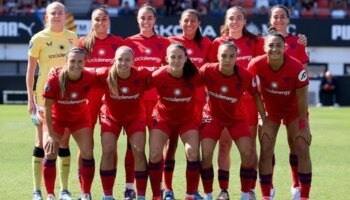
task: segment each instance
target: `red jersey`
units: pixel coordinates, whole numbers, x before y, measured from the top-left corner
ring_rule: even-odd
[[[256,57],[256,46],[257,42],[252,39],[248,37],[244,36],[238,39],[234,39],[228,36],[222,36],[214,40],[208,56],[209,61],[212,62],[218,62],[217,56],[218,52],[218,49],[221,44],[230,39],[237,46],[238,50],[236,65],[241,66],[239,67],[247,68],[248,64],[252,58]]]
[[[102,68],[96,71],[98,78],[102,80],[102,84],[105,92],[105,96],[103,102],[106,106],[106,115],[112,118],[117,119],[123,121],[127,121],[130,119],[135,119],[135,117],[140,117],[145,118],[145,112],[144,107],[141,101],[144,92],[146,87],[146,81],[150,78],[151,74],[149,70],[142,68],[131,68],[131,75],[126,79],[117,78],[119,97],[111,93],[108,84],[106,80],[109,72],[109,68]]]
[[[289,35],[285,37],[285,54],[293,57],[303,64],[307,64],[309,62],[309,58],[306,51],[306,46],[298,43],[297,40],[300,38],[297,36],[295,36],[291,34],[289,34]],[[264,52],[264,41],[265,41],[263,37],[259,38],[259,39],[257,51],[258,55],[262,55],[267,53]]]
[[[125,45],[131,48],[134,52],[134,60],[135,58],[134,67],[145,67],[151,71],[155,71],[155,70],[160,68],[162,65],[166,63],[165,59],[166,55],[166,50],[170,43],[168,39],[158,35],[154,35],[150,37],[146,37],[140,34],[136,34],[125,39]],[[145,100],[157,100],[157,95],[155,90],[151,90],[145,93]]]
[[[206,87],[209,95],[209,99],[207,105],[205,106],[203,115],[210,118],[214,118],[225,124],[229,124],[233,121],[237,119],[244,119],[245,115],[240,108],[240,100],[243,95],[246,91],[253,95],[257,91],[256,87],[256,83],[253,78],[247,70],[241,67],[237,67],[236,73],[231,76],[227,77],[222,74],[219,70],[219,63],[208,63],[203,66],[200,71],[200,76]]]
[[[195,101],[197,81],[197,76],[190,81],[186,81],[182,78],[176,78],[170,75],[170,66],[166,66],[152,73],[151,82],[151,86],[155,87],[158,93],[159,97],[158,101],[153,111],[153,116],[160,120],[164,121],[168,121],[176,123],[180,123],[192,120],[194,120],[196,116],[195,107]]]
[[[308,77],[306,72],[302,65],[299,61],[292,57],[284,55],[284,63],[278,71],[273,71],[268,63],[267,55],[262,55],[252,60],[249,65],[249,70],[254,76],[257,75],[260,81],[261,91],[266,110],[269,113],[281,117],[287,116],[291,113],[298,109],[298,103],[296,94],[296,90],[305,86],[308,85]]]
[[[121,37],[112,35],[108,35],[105,39],[101,40],[97,38],[95,38],[95,42],[93,48],[93,50],[86,60],[85,65],[87,67],[95,68],[100,67],[108,67],[112,66],[117,48],[118,48],[123,45],[123,40]],[[86,37],[87,36],[84,36],[79,39],[79,46],[84,49],[84,41]]]
[[[43,96],[46,98],[53,99],[54,101],[52,108],[52,117],[54,121],[65,123],[72,123],[85,118],[89,119],[88,110],[87,99],[87,95],[89,90],[96,80],[95,72],[84,70],[82,72],[81,78],[75,81],[67,80],[66,93],[66,97],[62,97],[60,92],[59,79],[59,74],[61,71],[61,67],[52,72],[49,77],[45,87],[45,91]]]

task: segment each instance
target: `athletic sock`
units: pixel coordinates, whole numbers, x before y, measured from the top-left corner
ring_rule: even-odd
[[[203,168],[200,170],[201,176],[202,181],[204,190],[205,193],[208,194],[213,192],[213,188],[214,172],[212,165],[211,167],[207,168],[208,169],[203,169]]]
[[[58,153],[58,166],[60,182],[60,189],[63,190],[68,189],[68,182],[70,170],[70,165],[71,159],[70,152],[69,148],[59,148]]]
[[[42,174],[42,163],[44,156],[44,151],[42,148],[36,147],[35,147],[33,152],[32,163],[33,177],[34,187],[34,191],[39,190],[41,190]]]
[[[221,190],[225,190],[223,189],[227,190],[229,186],[229,171],[227,171],[219,169],[218,172],[218,179],[219,185]]]
[[[111,169],[113,170],[100,170],[101,184],[102,182],[103,191],[105,196],[112,196],[113,194],[113,189],[116,176],[116,169]]]

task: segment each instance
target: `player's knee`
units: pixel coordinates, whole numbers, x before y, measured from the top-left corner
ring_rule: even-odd
[[[150,162],[155,163],[159,162],[160,161],[162,156],[162,152],[161,151],[151,150],[149,158]]]
[[[57,154],[55,153],[49,152],[45,152],[45,158],[48,160],[53,160],[57,158]]]
[[[192,148],[190,148],[186,150],[187,157],[188,161],[195,162],[193,161],[198,161],[199,159],[199,151]]]
[[[81,156],[84,160],[85,159],[89,160],[93,158],[93,150],[91,149],[82,149],[81,152]]]

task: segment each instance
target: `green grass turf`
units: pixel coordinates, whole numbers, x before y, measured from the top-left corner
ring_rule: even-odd
[[[311,199],[319,200],[340,199],[349,199],[349,192],[345,192],[350,188],[350,154],[349,152],[350,108],[310,108],[310,115],[313,138],[311,149],[313,165],[313,179],[311,193]],[[0,105],[0,200],[25,199],[31,199],[31,195],[33,186],[32,181],[31,162],[35,136],[34,131],[34,127],[31,123],[29,115],[26,110],[26,106],[22,105]],[[274,179],[274,183],[276,190],[276,194],[275,199],[279,200],[290,199],[290,194],[291,178],[288,158],[289,152],[286,140],[285,128],[281,127],[276,146],[276,163]],[[176,156],[176,164],[173,183],[175,194],[178,199],[183,199],[186,185],[185,174],[186,162],[184,156],[183,146],[180,142]],[[114,192],[116,199],[122,199],[124,190],[124,170],[123,163],[126,144],[125,136],[121,136],[118,143],[119,159],[117,177]],[[230,185],[229,192],[232,199],[239,199],[240,190],[239,177],[239,159],[237,149],[233,146],[232,155],[232,164],[230,172]],[[92,194],[94,199],[101,199],[102,192],[99,174],[99,163],[101,156],[101,147],[99,138],[99,127],[97,127],[95,133],[95,150],[96,170],[94,182],[92,188]],[[76,173],[77,169],[76,164],[77,145],[72,138],[71,143],[72,162],[69,187],[75,198],[80,194]],[[215,177],[214,196],[216,196],[219,192],[217,181],[217,166],[214,162]],[[150,185],[148,183],[147,196],[150,200],[151,194]],[[58,177],[55,190],[57,195],[59,190]],[[257,186],[258,197],[260,198],[260,188]],[[199,189],[203,192],[201,182]],[[148,155],[148,146],[145,151]],[[216,155],[214,159],[216,162]]]

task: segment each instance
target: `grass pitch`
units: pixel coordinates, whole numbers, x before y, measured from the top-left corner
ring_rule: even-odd
[[[350,155],[349,150],[350,134],[350,108],[310,108],[311,129],[313,136],[311,150],[313,165],[313,179],[310,199],[321,200],[326,200],[335,199],[344,200],[349,199],[350,177]],[[31,166],[32,153],[34,145],[35,131],[25,105],[0,105],[0,200],[31,199],[31,195],[33,188]],[[281,127],[276,146],[276,162],[274,180],[276,191],[275,199],[280,200],[291,199],[289,190],[291,185],[291,177],[288,159],[289,153],[286,137],[285,128]],[[186,163],[183,148],[183,146],[180,141],[176,156],[176,164],[173,183],[176,198],[183,199],[185,194],[185,175]],[[124,154],[126,147],[126,136],[121,136],[118,142],[118,148],[119,158],[116,182],[114,189],[114,194],[117,199],[122,199],[124,190]],[[231,155],[232,157],[232,163],[230,173],[230,186],[229,191],[231,199],[239,199],[240,192],[239,173],[239,155],[235,146],[233,146]],[[99,138],[99,126],[95,130],[95,147],[94,151],[96,163],[96,170],[94,182],[92,188],[93,199],[101,199],[102,195],[102,189],[99,174],[99,164],[101,156],[101,147]],[[72,138],[71,145],[72,161],[69,188],[76,199],[80,192],[76,173],[77,169],[76,161],[77,145]],[[219,193],[217,181],[217,166],[214,162],[215,181],[214,182],[214,197]],[[148,183],[147,192],[147,196],[150,200],[151,194],[151,187]],[[57,195],[59,191],[58,177],[57,177],[55,190]],[[261,199],[259,186],[257,184],[257,190],[258,198]],[[47,196],[43,187],[41,187],[45,198]],[[203,194],[201,182],[199,189]],[[148,155],[148,147],[146,147],[146,152]]]

